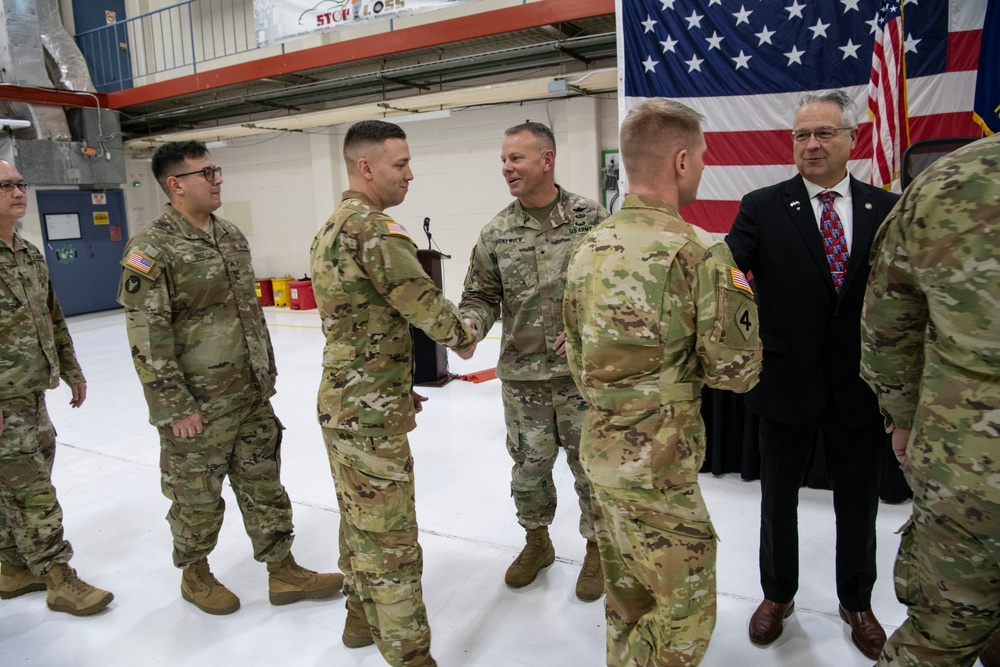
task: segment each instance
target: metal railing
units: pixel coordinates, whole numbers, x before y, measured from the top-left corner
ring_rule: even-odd
[[[252,0],[187,0],[179,4],[80,33],[75,38],[87,62],[95,88],[104,93],[132,87],[136,79],[188,67],[195,74],[200,63],[257,49]]]

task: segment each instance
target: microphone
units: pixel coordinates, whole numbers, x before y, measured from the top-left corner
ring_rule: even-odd
[[[430,217],[425,217],[423,221],[423,229],[427,237],[428,243],[428,250],[432,249],[431,238],[432,240],[432,235],[430,231]]]

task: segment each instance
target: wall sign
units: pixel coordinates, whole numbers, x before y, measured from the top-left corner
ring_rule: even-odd
[[[290,38],[355,25],[373,20],[389,19],[402,15],[426,11],[473,1],[471,0],[253,0],[253,6],[259,45],[281,41]]]

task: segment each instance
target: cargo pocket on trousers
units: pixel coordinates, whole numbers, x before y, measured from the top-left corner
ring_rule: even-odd
[[[341,464],[340,469],[340,476],[343,483],[340,489],[348,519],[355,528],[368,532],[381,533],[411,529],[416,523],[414,500],[414,487],[413,482],[379,478]]]
[[[894,565],[894,586],[897,599],[903,605],[910,606],[915,605],[919,600],[919,593],[920,589],[918,580],[913,552],[915,539],[914,534],[915,525],[911,517],[897,532],[900,536],[900,545]]]
[[[717,537],[710,522],[685,519],[659,513],[645,513],[636,517],[637,524],[644,531],[646,552],[649,556],[654,570],[650,578],[655,587],[654,594],[667,609],[671,618],[684,618],[716,602],[716,569]]]

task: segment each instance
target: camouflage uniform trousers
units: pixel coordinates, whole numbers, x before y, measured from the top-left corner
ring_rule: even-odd
[[[1000,505],[977,500],[964,493],[955,493],[912,475],[906,477],[914,491],[912,518],[904,525],[894,570],[894,577],[897,599],[907,606],[907,620],[890,636],[877,664],[909,667],[974,665],[980,651],[1000,628]]]
[[[211,419],[199,435],[189,438],[174,437],[169,425],[159,429],[161,442],[161,486],[163,494],[172,502],[166,518],[171,528],[174,543],[173,558],[175,566],[183,568],[209,555],[215,547],[223,521],[225,505],[222,495],[223,480],[228,475],[249,537],[253,546],[255,559],[262,562],[281,562],[290,552],[293,536],[292,511],[289,498],[280,480],[280,451],[282,427],[269,402],[258,398],[249,398],[242,407]]]
[[[377,437],[362,437],[347,431],[323,428],[340,514],[339,540],[340,556],[338,565],[345,578],[344,592],[348,599],[361,601],[376,644],[387,663],[393,667],[417,664],[427,666],[436,664],[430,656],[431,635],[422,595],[421,579],[423,564],[415,511],[415,487],[412,474],[413,464],[406,434]],[[371,453],[371,457],[359,456],[358,451]],[[382,453],[399,458],[379,458]]]
[[[54,564],[68,562],[73,554],[71,546],[63,537],[62,513],[51,478],[56,445],[54,428],[48,416],[43,392],[1,400],[4,424],[0,442],[0,561],[27,566],[37,576],[44,575]]]
[[[699,664],[707,649],[716,621],[716,573],[717,539],[697,483],[668,490],[593,487],[597,517],[597,539],[602,560],[606,594],[607,644],[607,667],[673,667]]]
[[[590,542],[594,540],[594,516],[590,484],[579,457],[580,433],[588,405],[578,391],[571,376],[543,381],[502,381],[502,396],[507,434],[507,449],[513,461],[511,489],[520,525],[528,530],[552,524],[558,499],[552,474],[560,446],[564,449],[567,461],[574,477],[574,484],[581,512],[579,527],[581,535]]]

